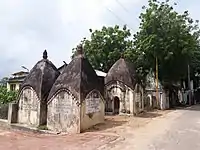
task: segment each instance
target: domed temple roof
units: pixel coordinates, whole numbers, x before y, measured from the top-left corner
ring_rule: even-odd
[[[110,69],[107,74],[107,75],[105,79],[105,84],[107,84],[113,81],[119,81],[125,84],[133,89],[135,88],[136,81],[135,76],[135,69],[133,64],[129,62],[125,61],[125,59],[124,58],[120,58]]]
[[[75,57],[73,59],[65,68],[61,74],[57,79],[52,88],[48,99],[49,100],[60,90],[66,89],[70,91],[76,98],[79,98],[80,96],[80,99],[85,98],[85,97],[91,90],[96,89],[100,91],[101,92],[99,85],[98,77],[97,76],[94,70],[88,60],[84,57],[83,50],[82,46],[78,46]],[[79,94],[80,92],[81,94],[81,95]]]
[[[37,63],[32,69],[29,74],[25,79],[21,86],[20,90],[24,90],[22,89],[27,86],[31,86],[36,92],[40,100],[46,100],[51,89],[55,81],[60,74],[58,70],[51,61],[48,60],[47,51],[45,50],[43,54],[43,59],[37,62]]]

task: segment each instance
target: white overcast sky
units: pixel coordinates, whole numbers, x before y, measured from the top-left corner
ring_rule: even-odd
[[[21,66],[25,66],[30,69],[34,66],[37,61],[41,59],[44,49],[47,49],[50,60],[58,67],[63,64],[63,59],[68,63],[70,62],[71,50],[81,41],[83,37],[89,37],[89,28],[96,29],[100,29],[103,25],[112,26],[116,24],[121,26],[126,23],[130,27],[136,32],[138,28],[139,22],[138,17],[141,11],[141,7],[146,4],[148,0],[0,0],[0,77],[7,76],[14,72],[22,70]],[[178,4],[177,9],[178,11],[189,10],[189,12],[194,19],[200,19],[199,12],[200,1],[196,0],[177,0]],[[113,13],[107,10],[111,9]],[[118,2],[120,2],[121,6]]]

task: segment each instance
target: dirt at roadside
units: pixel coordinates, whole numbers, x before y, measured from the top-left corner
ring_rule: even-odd
[[[84,133],[79,134],[75,135],[50,135],[36,134],[29,132],[19,131],[15,131],[0,127],[0,143],[4,143],[0,145],[0,149],[13,150],[26,150],[28,149],[33,150],[38,149],[38,150],[42,149],[55,150],[57,149],[62,150],[68,149],[79,150],[90,150],[105,149],[109,149],[121,140],[122,142],[124,137],[125,138],[131,137],[135,130],[140,129],[138,128],[146,125],[154,119],[154,118],[163,117],[168,113],[172,111],[168,110],[166,111],[160,111],[148,112],[140,115],[136,117],[120,116],[106,116],[104,124],[97,125],[90,129]]]
[[[146,112],[141,114],[136,117],[130,116],[106,116],[105,118],[105,122],[101,124],[95,126],[88,130],[86,131],[89,132],[94,132],[113,133],[118,135],[125,134],[127,128],[132,128],[132,130],[135,130],[140,127],[144,126],[149,123],[152,119],[160,117],[164,117],[165,115],[166,114],[173,111],[174,110],[167,110],[163,111],[159,110],[155,110],[151,112]],[[131,130],[127,130],[129,131]]]

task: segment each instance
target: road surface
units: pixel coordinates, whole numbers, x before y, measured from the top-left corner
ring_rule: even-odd
[[[186,109],[182,109],[176,110],[161,116],[153,118],[153,120],[145,118],[144,120],[151,120],[143,126],[138,128],[133,127],[129,125],[129,123],[120,125],[110,129],[100,131],[92,132],[85,133],[77,135],[43,135],[24,132],[20,131],[16,131],[0,129],[0,150],[66,150],[179,150],[200,150],[200,105],[196,105]],[[110,130],[116,131],[111,134]]]
[[[200,137],[200,105],[197,105],[183,110],[180,109],[170,113],[165,116],[161,118],[157,118],[146,126],[139,129],[134,133],[131,136],[129,133],[129,137],[125,137],[125,140],[117,143],[116,144],[109,147],[108,147],[104,149],[117,150],[122,150],[120,149],[127,150],[133,149],[136,150],[179,150],[177,149],[184,150],[200,150],[200,141],[199,143]]]

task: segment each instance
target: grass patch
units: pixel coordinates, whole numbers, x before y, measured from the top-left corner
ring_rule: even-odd
[[[48,130],[47,126],[45,125],[40,125],[42,126],[38,126],[37,129],[40,130]]]

